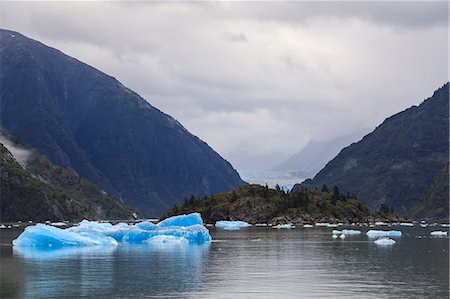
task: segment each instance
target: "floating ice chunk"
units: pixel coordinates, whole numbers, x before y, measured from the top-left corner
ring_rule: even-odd
[[[392,231],[374,230],[369,230],[366,234],[367,236],[371,238],[382,237],[398,237],[402,236],[402,232],[400,231],[390,230]]]
[[[228,230],[234,230],[239,229],[243,227],[248,227],[252,225],[248,223],[243,221],[217,221],[215,224],[216,227],[221,228]]]
[[[311,228],[314,226],[310,224],[305,224],[304,223],[303,228]]]
[[[450,224],[441,224],[441,227],[450,227]]]
[[[77,233],[66,229],[62,229],[44,224],[37,224],[34,226],[28,226],[24,231],[17,239],[13,240],[13,245],[18,246],[52,247],[73,246],[93,246],[97,245],[106,246],[111,246],[118,245],[117,241],[110,237],[101,234],[82,232],[84,233]]]
[[[345,239],[347,237],[343,234],[342,234],[338,237],[341,239]]]
[[[337,239],[338,237],[338,235],[337,234],[333,234],[332,237],[333,239]]]
[[[291,229],[296,227],[292,224],[290,223],[288,224],[279,224],[275,226],[272,227],[275,229]]]
[[[145,241],[146,243],[155,244],[153,245],[168,244],[175,244],[179,245],[184,244],[188,244],[189,242],[186,238],[182,237],[178,237],[169,235],[157,235]]]
[[[326,224],[326,227],[338,227],[338,224],[328,224],[330,223]]]
[[[379,239],[378,239],[374,242],[378,245],[392,245],[396,243],[396,241],[392,239],[386,238],[381,238]]]
[[[446,231],[434,231],[429,234],[432,236],[447,236],[448,232]]]
[[[334,235],[338,235],[340,234],[347,235],[354,235],[361,234],[361,231],[357,230],[353,230],[345,229],[341,231],[339,230],[332,230],[332,232],[330,232]]]
[[[66,226],[66,223],[62,222],[52,222],[51,225],[54,226],[59,227]]]
[[[191,243],[202,243],[211,241],[211,237],[208,230],[205,226],[198,224],[191,224],[195,222],[202,222],[201,217],[198,221],[199,214],[190,214],[166,219],[166,224],[173,224],[170,226],[153,226],[147,223],[141,223],[141,225],[129,225],[126,223],[121,223],[114,225],[107,223],[101,223],[94,221],[83,220],[79,225],[64,229],[42,224],[27,227],[24,231],[17,239],[13,241],[13,245],[18,246],[52,247],[75,246],[85,246],[98,245],[107,246],[116,245],[120,242],[137,243],[143,242],[155,237],[160,236],[158,240],[171,240],[174,238],[182,238]],[[178,226],[185,222],[187,226]]]
[[[255,227],[266,227],[269,225],[266,223],[257,223],[256,222]]]
[[[421,223],[420,225],[423,229],[424,228],[428,227],[428,224]]]
[[[3,224],[1,224],[0,227],[0,229],[5,229],[7,227]]]
[[[415,225],[412,223],[407,222],[403,222],[399,224],[401,225],[399,226],[407,226],[411,227]]]
[[[192,214],[175,216],[166,219],[162,221],[157,224],[158,227],[163,227],[178,226],[183,227],[195,225],[203,225],[203,221],[201,217],[200,213],[190,213]]]
[[[382,226],[387,225],[387,223],[380,221],[375,222],[375,225],[378,226]]]
[[[315,223],[315,226],[320,227],[326,227],[330,225],[329,223]]]
[[[354,230],[344,229],[343,231],[342,229],[342,234],[347,235],[354,235],[361,234],[361,231],[359,230]]]

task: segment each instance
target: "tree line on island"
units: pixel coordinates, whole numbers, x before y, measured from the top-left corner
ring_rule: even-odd
[[[192,196],[179,205],[175,205],[164,214],[163,218],[175,215],[199,212],[206,223],[213,223],[219,220],[240,220],[252,223],[291,223],[338,222],[350,223],[355,222],[365,222],[373,219],[395,221],[402,218],[385,205],[376,214],[370,214],[368,209],[354,194],[341,192],[338,186],[333,186],[332,190],[325,184],[320,188],[302,188],[295,192],[286,192],[277,184],[273,190],[267,186],[248,184],[234,190],[200,198]]]

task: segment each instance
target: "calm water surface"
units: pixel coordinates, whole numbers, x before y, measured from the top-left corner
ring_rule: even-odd
[[[430,238],[430,230],[441,230],[440,226],[433,228],[415,227],[398,227],[404,233],[394,246],[378,246],[365,236],[366,227],[361,236],[349,236],[344,240],[331,238],[330,229],[320,228],[304,228],[288,230],[279,230],[268,228],[248,228],[237,231],[226,231],[210,228],[214,241],[208,245],[164,245],[153,247],[149,245],[121,245],[116,248],[85,248],[40,252],[13,249],[9,244],[22,231],[18,229],[1,229],[0,250],[0,282],[1,298],[260,298],[449,298],[449,238]]]

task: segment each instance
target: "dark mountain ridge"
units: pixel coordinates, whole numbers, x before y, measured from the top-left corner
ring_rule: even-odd
[[[318,173],[315,177],[295,186],[293,190],[298,190],[302,187],[307,187],[327,185],[337,185],[346,192],[355,193],[362,201],[366,203],[371,211],[375,211],[383,204],[387,205],[397,211],[409,215],[411,208],[415,206],[432,186],[449,160],[449,95],[447,83],[436,91],[419,106],[414,106],[388,118],[371,133],[367,135],[360,141],[345,148]]]
[[[58,165],[71,167],[80,175],[143,212],[145,216],[158,216],[169,207],[191,195],[202,196],[232,189],[244,183],[232,166],[200,139],[188,132],[179,122],[152,106],[148,102],[113,78],[61,52],[9,30],[0,30],[0,65],[1,125],[13,135],[42,152]]]

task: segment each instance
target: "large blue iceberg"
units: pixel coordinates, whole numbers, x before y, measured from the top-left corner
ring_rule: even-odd
[[[226,230],[238,230],[243,227],[248,227],[252,225],[248,223],[243,221],[228,221],[222,220],[224,221],[217,221],[215,224],[216,227],[225,229]]]
[[[121,243],[153,243],[157,242],[164,243],[193,243],[200,244],[211,241],[211,237],[208,230],[203,224],[200,214],[196,213],[187,215],[183,215],[171,217],[164,220],[157,224],[145,221],[135,224],[120,223],[113,225],[110,223],[101,223],[94,221],[83,220],[79,225],[64,229],[42,224],[27,227],[21,235],[13,241],[13,246],[53,247],[76,246],[116,246]]]

